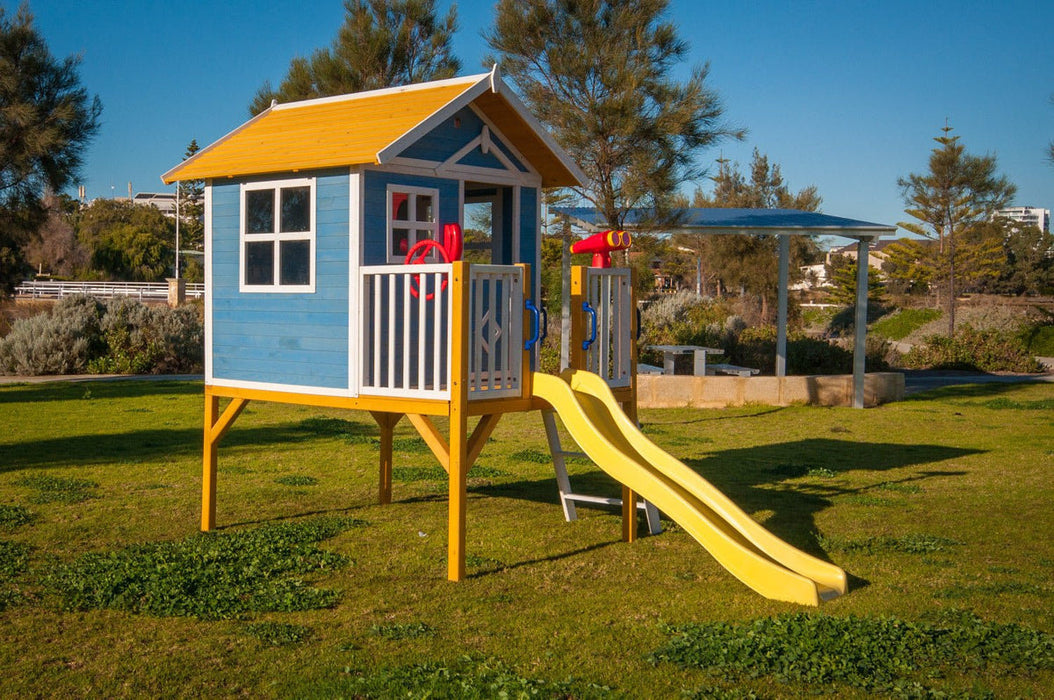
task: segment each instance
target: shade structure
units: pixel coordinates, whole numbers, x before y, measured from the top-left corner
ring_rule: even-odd
[[[897,227],[827,214],[787,209],[705,208],[686,208],[677,210],[661,225],[656,222],[654,212],[645,208],[628,210],[623,222],[614,226],[594,207],[556,207],[552,211],[588,231],[600,231],[608,228],[643,229],[669,234],[726,235],[773,235],[780,236],[777,329],[776,375],[784,377],[786,370],[786,353],[789,264],[789,237],[795,235],[844,237],[857,240],[857,261],[866,261],[857,267],[853,366],[853,407],[864,407],[864,389],[868,272],[866,263],[870,244],[881,237],[895,235]]]

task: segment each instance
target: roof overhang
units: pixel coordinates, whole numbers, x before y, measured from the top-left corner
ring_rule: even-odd
[[[674,215],[669,223],[657,225],[649,220],[649,210],[631,210],[627,215],[625,227],[633,229],[647,229],[663,234],[683,233],[692,234],[734,234],[833,236],[862,240],[875,240],[885,236],[895,235],[897,227],[813,212],[783,209],[688,208],[674,211]],[[551,211],[568,217],[572,222],[590,231],[610,228],[604,217],[593,207],[556,207]]]
[[[162,175],[165,184],[188,179],[210,179],[344,166],[387,164],[463,107],[474,105],[492,121],[541,175],[544,187],[575,186],[587,181],[584,174],[501,79],[496,66],[490,73],[367,92],[274,105]]]

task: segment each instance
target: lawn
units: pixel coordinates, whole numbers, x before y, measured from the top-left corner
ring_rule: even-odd
[[[445,476],[405,421],[397,429],[393,504],[376,506],[377,428],[366,414],[257,403],[250,405],[220,446],[217,533],[199,536],[202,394],[201,383],[128,381],[8,386],[0,390],[0,696],[492,697],[796,697],[808,695],[927,697],[1048,696],[1054,684],[1054,484],[1054,385],[956,386],[870,410],[805,407],[643,411],[644,432],[704,475],[779,536],[848,570],[850,593],[816,610],[765,600],[737,581],[672,522],[661,535],[623,544],[616,512],[579,506],[579,521],[564,523],[538,413],[503,418],[469,478],[468,580],[445,581]],[[576,489],[616,494],[616,487],[590,462],[569,464]]]

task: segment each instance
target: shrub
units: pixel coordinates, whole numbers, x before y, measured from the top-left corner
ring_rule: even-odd
[[[792,375],[815,374],[846,374],[852,372],[853,352],[823,339],[809,337],[799,332],[789,332],[787,340],[787,372]],[[773,326],[758,326],[743,330],[729,354],[732,363],[771,371],[775,364],[777,329]],[[885,359],[886,343],[878,339],[869,337],[865,346],[866,368],[871,371],[886,369],[888,365]]]
[[[978,330],[968,325],[963,325],[954,337],[936,335],[928,337],[924,344],[915,346],[903,356],[904,367],[919,368],[976,370],[987,372],[1039,372],[1043,369],[1028,351],[1020,336],[1012,332],[995,330]]]
[[[84,372],[89,362],[104,348],[100,327],[103,306],[97,301],[85,295],[61,299],[50,312],[16,321],[8,335],[0,341],[0,371],[6,374],[25,375],[72,374]]]
[[[203,359],[203,330],[197,311],[192,305],[173,309],[163,306],[150,307],[129,299],[113,300],[104,305],[91,297],[79,296],[62,299],[48,312],[16,321],[7,337],[0,339],[0,373],[21,375],[73,374],[87,371],[95,373],[149,373],[188,372],[200,369]]]
[[[164,306],[149,307],[130,299],[116,299],[109,302],[100,324],[108,349],[105,355],[94,360],[88,368],[95,373],[167,373],[193,370],[201,366],[203,355],[203,337],[201,325],[193,307],[185,306],[174,309]]]

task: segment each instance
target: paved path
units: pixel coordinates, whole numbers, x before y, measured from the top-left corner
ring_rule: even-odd
[[[905,376],[905,394],[909,395],[937,388],[956,385],[971,384],[1010,383],[1054,383],[1054,374],[1049,373],[1037,375],[1033,374],[989,374],[960,371],[914,370],[902,371]]]

